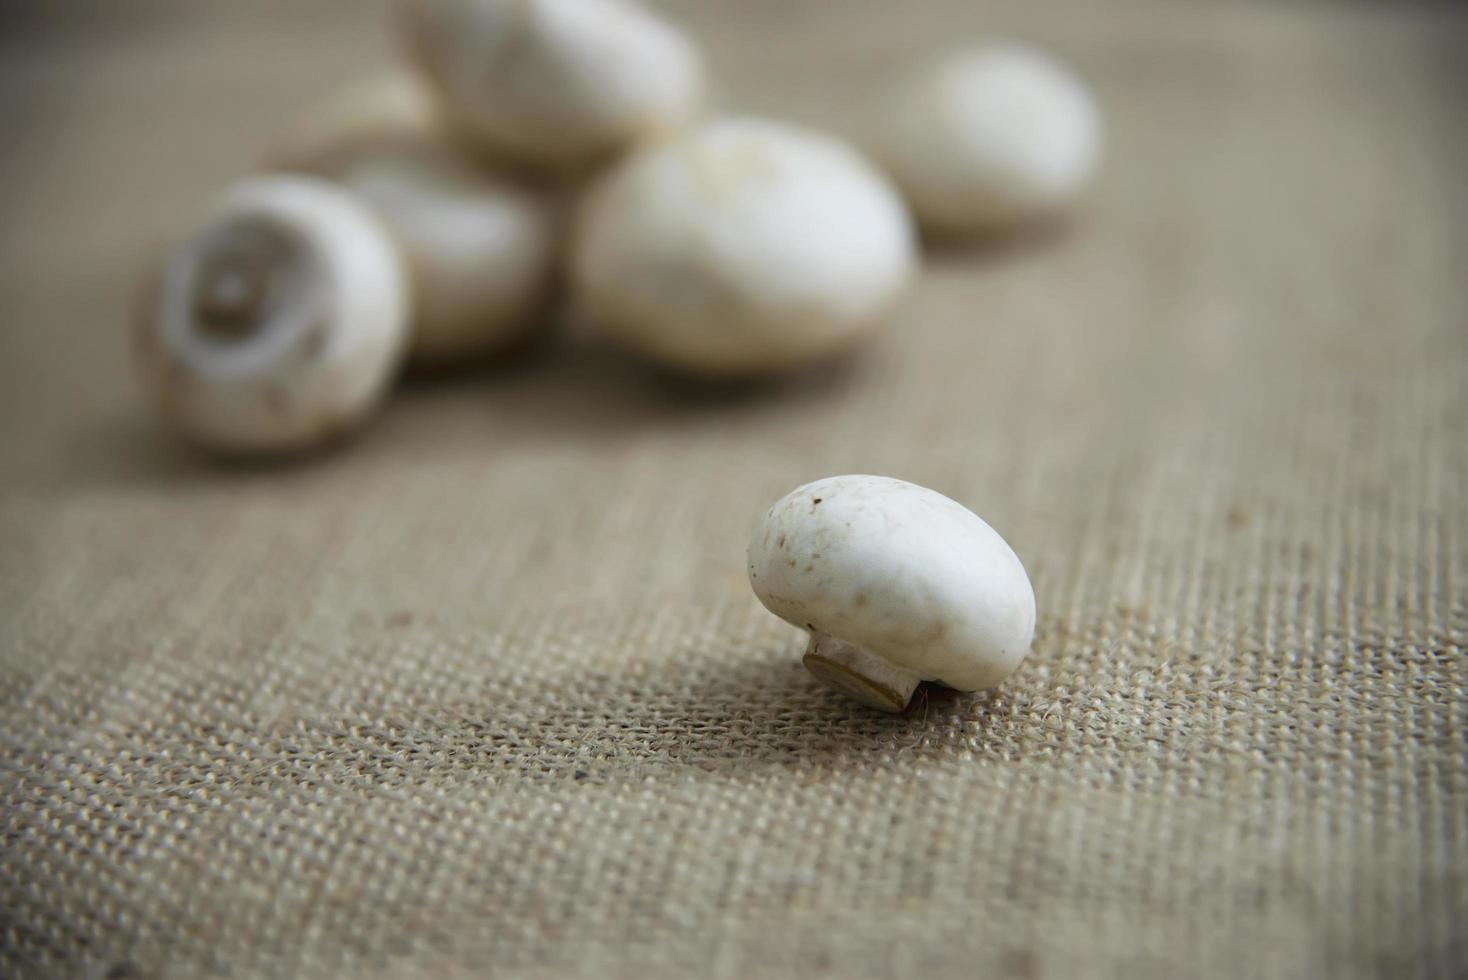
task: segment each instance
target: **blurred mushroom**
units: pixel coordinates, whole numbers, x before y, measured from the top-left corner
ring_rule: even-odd
[[[503,155],[560,173],[579,170],[645,136],[667,130],[693,114],[702,94],[702,72],[698,53],[687,36],[631,0],[398,0],[399,24],[410,55],[432,81],[456,130],[493,155]]]
[[[249,453],[295,450],[326,441],[354,427],[378,404],[392,376],[407,336],[410,291],[402,260],[390,236],[369,209],[354,196],[325,181],[303,177],[255,177],[236,184],[213,203],[194,232],[177,245],[151,280],[136,328],[142,371],[168,418],[193,440],[218,452]]]
[[[1101,146],[1101,120],[1096,103],[1082,80],[1046,55],[1018,44],[976,46],[954,52],[925,66],[897,86],[878,115],[872,139],[874,153],[894,175],[925,231],[940,236],[969,236],[993,233],[1063,212],[1082,192],[1096,168]]]
[[[794,126],[757,119],[729,119],[705,125],[633,154],[587,197],[573,242],[572,278],[587,313],[609,333],[674,367],[710,374],[738,375],[779,370],[805,364],[843,349],[887,319],[915,268],[915,249],[909,216],[895,188],[854,150],[834,138]]]
[[[266,159],[269,166],[330,177],[356,192],[375,209],[406,255],[413,280],[415,310],[409,356],[418,365],[447,366],[505,351],[524,343],[546,320],[556,270],[561,220],[553,194],[474,167],[444,131],[425,88],[414,77],[397,73],[359,85],[311,115]]]
[[[271,171],[296,171],[332,175],[362,156],[419,152],[427,145],[452,153],[453,144],[431,89],[417,74],[404,70],[388,70],[351,82],[318,103],[310,106],[270,142],[260,161],[260,169]]]

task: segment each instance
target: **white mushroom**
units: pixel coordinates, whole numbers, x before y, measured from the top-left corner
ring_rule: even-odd
[[[197,229],[172,252],[152,280],[136,327],[141,366],[166,415],[184,432],[206,447],[225,452],[291,451],[324,441],[349,429],[377,405],[392,376],[407,335],[410,292],[402,261],[389,235],[366,206],[344,190],[312,177],[255,177],[236,184],[212,205]]]
[[[503,351],[524,342],[545,319],[555,277],[560,218],[552,196],[470,166],[445,134],[422,86],[413,77],[396,74],[359,85],[315,113],[266,160],[273,167],[322,175],[340,181],[371,204],[400,245],[412,272],[415,306],[409,357],[416,364],[441,366]]]
[[[464,135],[494,153],[557,170],[575,170],[648,135],[665,131],[692,115],[701,99],[702,75],[698,52],[681,32],[630,0],[399,0],[399,23],[411,56],[436,86],[448,116]]]
[[[385,158],[361,161],[343,175],[344,182],[374,206],[402,246],[411,268],[416,306],[411,342],[411,360],[421,364],[447,364],[517,346],[546,323],[556,270],[558,218],[547,199],[533,191],[468,170],[447,159],[437,163]]]
[[[1000,535],[974,513],[941,494],[904,481],[878,476],[851,475],[826,478],[797,488],[775,504],[757,527],[748,550],[748,573],[754,593],[771,612],[811,634],[803,663],[819,680],[865,704],[891,713],[904,709],[920,681],[935,681],[964,692],[994,687],[1015,669],[1031,644],[1035,621],[1035,597],[1022,563]]]
[[[573,244],[572,277],[585,312],[612,334],[675,367],[716,374],[744,374],[789,368],[832,354],[887,320],[916,266],[914,238],[907,210],[890,182],[847,145],[831,137],[790,125],[755,119],[732,119],[711,123],[635,153],[587,197]]]
[[[1101,147],[1101,123],[1098,107],[1084,83],[1067,69],[1038,51],[1015,44],[976,46],[949,54],[911,75],[891,93],[877,119],[872,141],[874,152],[893,173],[925,230],[943,237],[993,233],[1020,223],[1057,215],[1077,198],[1095,171]]]
[[[331,176],[357,159],[386,153],[419,152],[426,144],[452,150],[452,142],[431,88],[415,73],[404,70],[389,70],[358,79],[311,106],[272,139],[262,157],[261,169],[268,171],[297,171]]]

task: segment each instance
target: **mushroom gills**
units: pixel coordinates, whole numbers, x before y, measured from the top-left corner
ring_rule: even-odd
[[[826,634],[812,633],[803,661],[804,666],[818,680],[827,686],[870,707],[890,713],[899,713],[906,708],[922,678],[859,646]]]
[[[298,240],[286,229],[259,218],[246,218],[216,231],[203,241],[191,297],[193,328],[198,334],[214,342],[227,344],[247,341],[271,327],[282,308],[299,305],[308,298],[302,267],[311,261]]]

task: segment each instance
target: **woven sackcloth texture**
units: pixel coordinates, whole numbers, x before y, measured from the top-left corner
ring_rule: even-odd
[[[293,466],[221,467],[194,458],[157,429],[127,369],[126,311],[149,250],[250,159],[291,112],[389,56],[379,9],[353,3],[36,3],[0,13],[0,752],[0,976],[1018,977],[1463,976],[1468,969],[1468,776],[1464,655],[1468,637],[1468,10],[1396,4],[738,2],[672,8],[706,43],[720,104],[855,131],[883,74],[939,44],[987,31],[1026,37],[1060,52],[1094,83],[1108,122],[1107,164],[1079,221],[1010,247],[935,250],[896,325],[856,358],[751,391],[689,391],[580,333],[519,365],[408,386],[359,440]],[[799,482],[838,472],[890,473],[967,503],[1006,535],[1031,572],[1040,612],[1032,655],[999,690],[882,717],[820,690],[798,665],[803,636],[759,607],[744,579],[744,541],[764,507]]]

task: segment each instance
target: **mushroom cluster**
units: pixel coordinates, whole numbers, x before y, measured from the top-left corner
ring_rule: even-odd
[[[919,236],[984,237],[1052,219],[1075,204],[1096,167],[1101,140],[1098,109],[1081,81],[1046,55],[1014,43],[963,48],[870,95],[872,125],[855,141],[769,118],[712,115],[704,104],[705,70],[691,38],[632,0],[396,0],[393,10],[407,66],[348,88],[272,141],[257,170],[224,191],[148,275],[135,328],[140,365],[165,418],[197,446],[222,454],[288,453],[340,439],[373,413],[405,364],[444,368],[528,347],[549,322],[563,282],[583,319],[649,360],[700,377],[745,377],[798,369],[850,348],[894,318],[919,265]],[[837,476],[798,487],[769,510],[748,549],[748,576],[756,596],[769,610],[810,635],[803,662],[824,683],[878,710],[901,712],[924,681],[966,691],[993,687],[1016,667],[1033,639],[1036,601],[1023,565],[1002,538],[974,513],[934,491],[882,476]]]
[[[870,96],[873,125],[851,140],[773,119],[717,115],[706,106],[707,78],[699,48],[686,33],[633,0],[393,0],[393,22],[405,64],[343,90],[272,141],[254,172],[223,192],[148,274],[136,328],[144,378],[166,418],[198,445],[220,453],[253,454],[299,450],[333,440],[372,414],[404,365],[443,368],[500,357],[533,346],[565,293],[583,321],[655,363],[700,377],[743,377],[793,370],[836,355],[893,320],[919,264],[917,234],[979,236],[1050,219],[1074,203],[1094,169],[1100,146],[1099,114],[1084,85],[1056,62],[1027,47],[994,44],[960,50]]]

